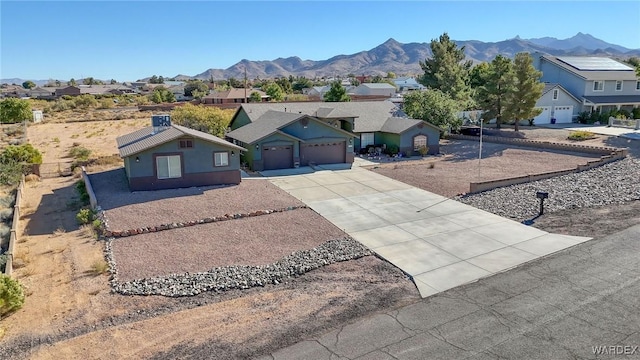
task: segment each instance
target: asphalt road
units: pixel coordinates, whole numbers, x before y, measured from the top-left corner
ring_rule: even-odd
[[[640,224],[602,239],[595,239],[485,279],[441,293],[395,311],[373,315],[320,336],[280,350],[260,359],[526,359],[607,359],[611,358],[640,359],[640,247]]]

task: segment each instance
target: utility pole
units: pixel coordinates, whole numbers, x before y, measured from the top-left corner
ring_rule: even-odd
[[[244,67],[244,91],[245,103],[248,103],[247,92],[247,79],[246,64]]]

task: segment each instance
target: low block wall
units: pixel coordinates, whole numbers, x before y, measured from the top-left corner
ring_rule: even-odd
[[[84,166],[82,168],[82,178],[85,184],[87,193],[88,193],[90,200],[90,204],[91,208],[95,210],[98,207],[97,200],[95,193],[92,187],[91,182]]]
[[[509,178],[480,182],[471,182],[469,193],[476,193],[486,191],[497,188],[551,178],[587,170],[615,161],[625,158],[628,154],[628,148],[600,147],[576,144],[537,141],[533,140],[506,138],[491,136],[482,136],[484,142],[505,144],[517,146],[532,147],[541,149],[567,151],[601,155],[599,159],[589,161],[585,164],[578,165],[574,168],[550,172],[541,173]],[[462,140],[479,141],[479,137],[463,135],[453,134],[448,138]]]
[[[7,256],[7,260],[4,273],[9,276],[11,276],[13,271],[13,259],[15,251],[15,247],[19,237],[18,233],[20,216],[20,210],[22,199],[22,195],[24,191],[24,187],[25,179],[24,175],[23,175],[17,190],[13,216],[13,221],[12,226],[10,230],[10,237],[7,250],[5,254]]]

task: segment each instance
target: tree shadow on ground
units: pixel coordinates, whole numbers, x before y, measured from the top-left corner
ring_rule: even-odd
[[[75,184],[71,183],[70,185],[62,188],[53,189],[53,194],[44,194],[35,212],[22,216],[20,221],[28,221],[29,225],[25,230],[25,235],[40,235],[53,234],[58,231],[69,231],[77,229],[78,226],[75,220],[75,215],[80,205],[78,193],[75,188]]]

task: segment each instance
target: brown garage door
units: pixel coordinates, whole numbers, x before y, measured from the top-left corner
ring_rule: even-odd
[[[264,170],[268,170],[289,168],[293,167],[293,145],[279,145],[277,146],[264,146],[262,150],[262,154]]]
[[[321,164],[345,163],[346,150],[344,141],[333,142],[312,144],[301,144],[300,155],[300,161],[302,166],[310,165],[308,163]]]

